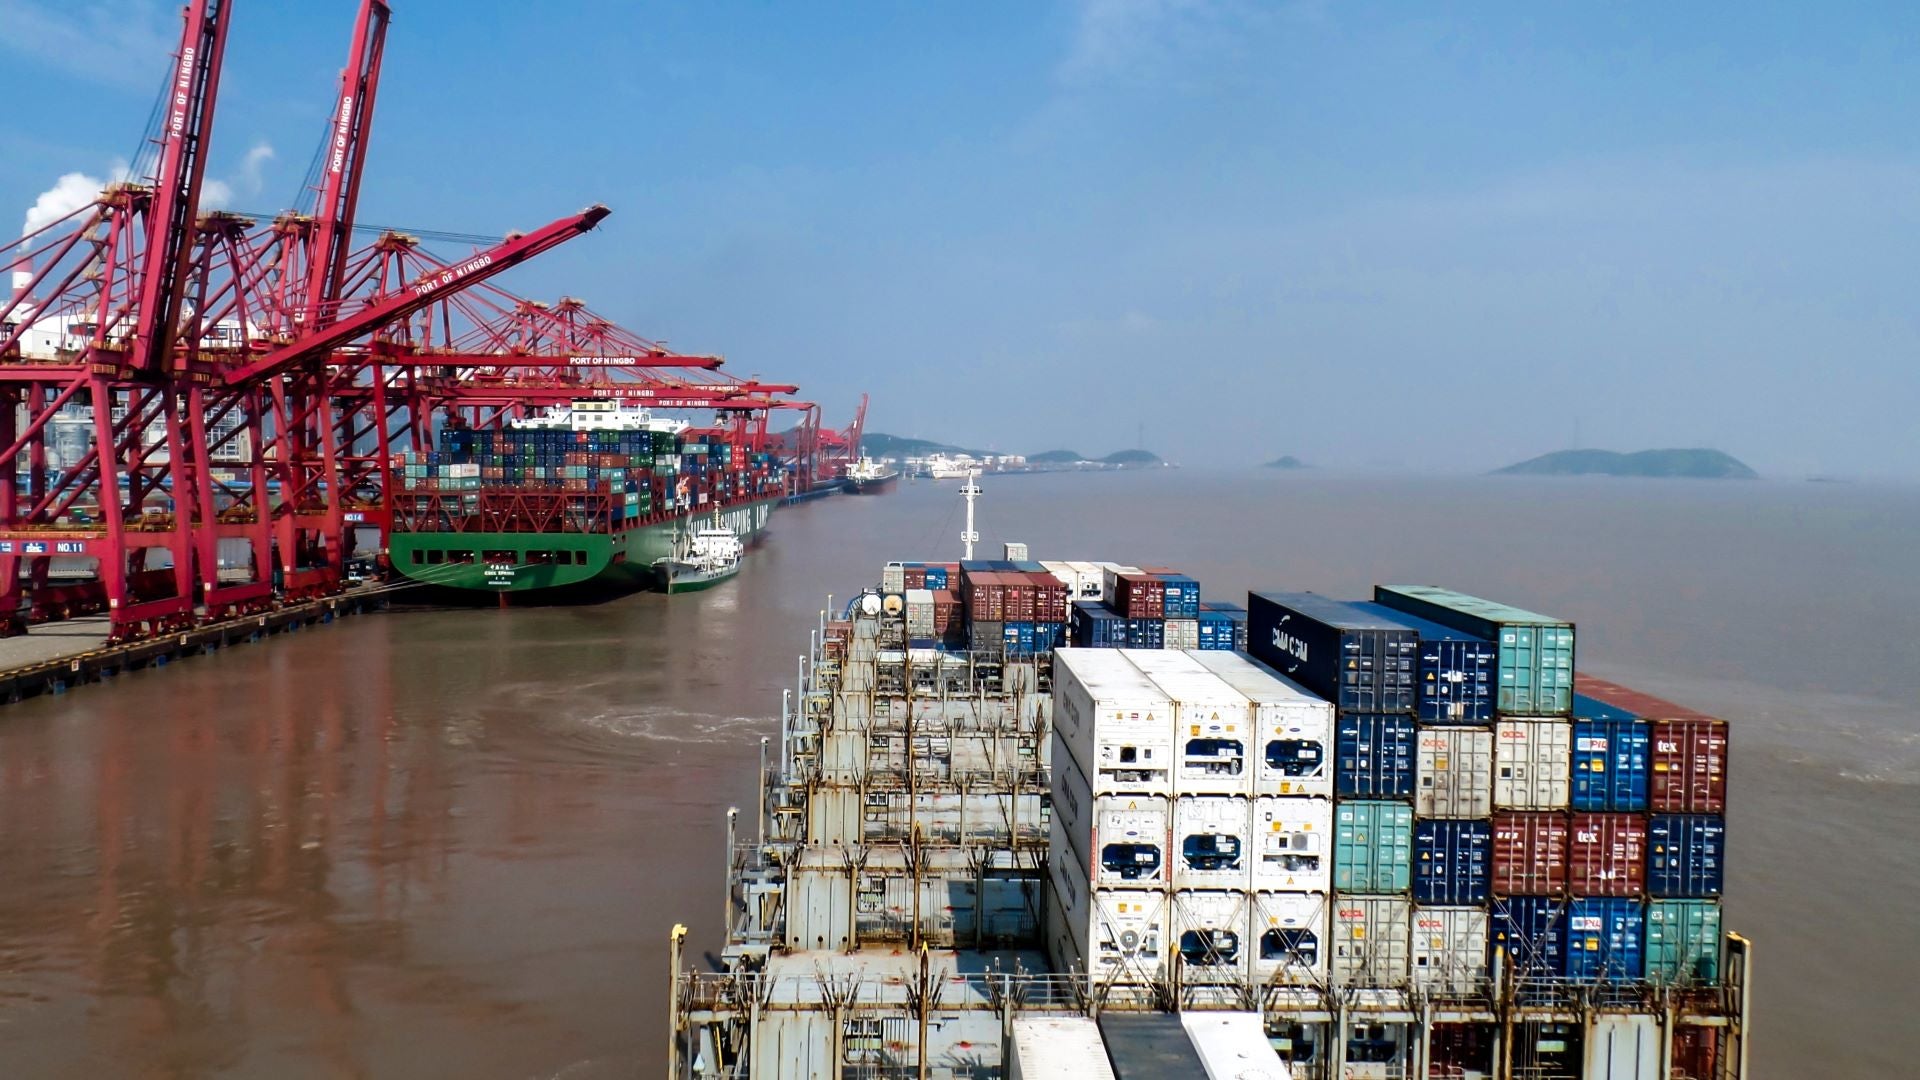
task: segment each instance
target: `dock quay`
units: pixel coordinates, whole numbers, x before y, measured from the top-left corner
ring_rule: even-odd
[[[127,672],[163,666],[179,660],[332,621],[336,618],[386,607],[386,600],[379,589],[359,588],[334,596],[295,603],[269,612],[206,624],[189,630],[118,645],[108,645],[109,619],[104,614],[36,625],[26,634],[0,639],[0,703],[14,703],[37,695],[62,693],[81,685],[108,680]]]

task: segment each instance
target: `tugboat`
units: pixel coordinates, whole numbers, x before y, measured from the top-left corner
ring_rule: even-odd
[[[657,561],[655,565],[663,590],[670,595],[703,590],[730,578],[739,572],[745,545],[731,528],[727,527],[716,511],[712,523],[682,535],[674,556]]]
[[[877,495],[891,489],[901,476],[899,470],[892,468],[886,463],[863,456],[857,461],[847,466],[844,489],[848,494],[861,495]]]

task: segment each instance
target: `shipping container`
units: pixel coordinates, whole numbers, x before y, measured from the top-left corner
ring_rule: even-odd
[[[1503,719],[1495,724],[1495,769],[1493,795],[1495,807],[1503,809],[1541,811],[1567,809],[1570,800],[1571,725],[1565,720],[1538,718]]]
[[[1199,614],[1201,599],[1201,588],[1197,580],[1185,574],[1158,572],[1154,575],[1163,582],[1164,617],[1168,619],[1196,619]]]
[[[1494,731],[1472,727],[1420,727],[1416,733],[1416,770],[1415,811],[1424,817],[1485,819],[1493,812]]]
[[[1656,813],[1724,813],[1726,805],[1728,742],[1728,726],[1724,721],[1708,717],[1659,718],[1651,722],[1651,759],[1648,808]]]
[[[1181,979],[1185,985],[1210,984],[1245,985],[1249,977],[1251,952],[1246,939],[1251,917],[1250,895],[1242,890],[1179,890],[1173,895],[1173,921],[1176,948],[1182,964]]]
[[[1328,952],[1325,946],[1330,916],[1329,897],[1325,892],[1261,891],[1254,893],[1252,918],[1253,980],[1256,985],[1317,985],[1323,982],[1328,970]]]
[[[1126,648],[1129,620],[1097,601],[1082,601],[1073,605],[1070,615],[1070,635],[1073,646],[1083,648]]]
[[[1573,895],[1587,897],[1637,897],[1644,894],[1646,883],[1648,818],[1640,814],[1575,812],[1571,818],[1568,845],[1568,887]]]
[[[1619,982],[1636,981],[1644,976],[1644,953],[1645,905],[1637,900],[1620,897],[1594,897],[1573,899],[1568,906],[1566,976],[1585,981]]]
[[[1089,649],[1056,652],[1053,667],[1052,717],[1056,747],[1066,751],[1053,757],[1056,770],[1063,756],[1071,757],[1086,773],[1096,794],[1133,792],[1171,795],[1173,758],[1172,702],[1120,651]]]
[[[1232,651],[1238,647],[1237,640],[1236,622],[1232,614],[1227,612],[1203,610],[1195,622],[1196,649],[1208,651]]]
[[[1199,625],[1197,619],[1169,618],[1164,621],[1164,647],[1169,650],[1196,650],[1200,648]]]
[[[1412,890],[1415,903],[1434,905],[1483,904],[1489,898],[1492,869],[1492,826],[1490,821],[1472,820],[1417,819],[1414,824],[1412,859]]]
[[[1243,796],[1189,795],[1174,799],[1172,825],[1173,887],[1177,889],[1247,889],[1251,875],[1252,851],[1252,801]]]
[[[1489,989],[1489,917],[1485,908],[1456,906],[1416,906],[1413,910],[1409,953],[1414,986],[1434,997],[1455,998],[1486,995]]]
[[[1333,886],[1333,804],[1329,799],[1297,796],[1261,796],[1252,801],[1251,870],[1253,889],[1281,892],[1325,892]]]
[[[1706,899],[1720,896],[1724,885],[1725,819],[1716,815],[1678,815],[1656,814],[1649,819],[1648,841],[1647,893],[1652,897],[1682,899]]]
[[[1236,653],[1202,651],[1191,654],[1194,661],[1214,673],[1252,702],[1254,720],[1254,791],[1256,795],[1331,795],[1333,790],[1333,759],[1330,752],[1333,718],[1332,705],[1264,666]]]
[[[1563,896],[1568,888],[1570,824],[1566,814],[1557,812],[1503,811],[1495,814],[1492,820],[1493,839],[1491,891],[1497,896]]]
[[[1666,1075],[1662,1061],[1662,1029],[1656,1017],[1649,1014],[1601,1013],[1593,1017],[1585,1039],[1586,1069],[1584,1075],[1595,1080],[1662,1080]]]
[[[1564,974],[1566,959],[1567,925],[1567,902],[1562,899],[1539,896],[1516,896],[1495,899],[1490,906],[1490,931],[1494,948],[1505,951],[1507,968],[1517,978],[1555,978]]]
[[[1007,1075],[1007,1080],[1115,1080],[1096,1021],[1083,1016],[1021,1016],[1013,1020]]]
[[[1650,725],[1642,719],[1622,715],[1605,703],[1584,695],[1576,695],[1575,706],[1571,804],[1577,810],[1628,812],[1647,810],[1650,757]]]
[[[1131,619],[1166,619],[1166,581],[1154,575],[1141,572],[1116,574],[1112,605]]]
[[[1417,633],[1406,627],[1360,611],[1350,605],[1311,593],[1262,592],[1249,594],[1249,649],[1255,657],[1333,703],[1341,710],[1373,714],[1413,714],[1417,706],[1415,671],[1419,645]]]
[[[1337,896],[1333,903],[1332,925],[1334,942],[1329,970],[1334,986],[1368,988],[1401,986],[1409,980],[1410,904],[1402,897]]]
[[[1181,1022],[1194,1049],[1201,1060],[1204,1080],[1290,1080],[1290,1072],[1268,1040],[1261,1014],[1252,1012],[1189,1011],[1181,1013]]]
[[[1419,645],[1416,673],[1419,688],[1418,717],[1427,723],[1489,724],[1496,715],[1498,676],[1498,645],[1491,640],[1376,603],[1355,603],[1355,608],[1411,628],[1418,634]]]
[[[1647,914],[1645,979],[1655,984],[1674,986],[1715,985],[1719,979],[1722,930],[1721,908],[1718,901],[1657,899],[1649,902]]]
[[[1051,860],[1049,878],[1052,883],[1045,931],[1049,954],[1056,971],[1084,973],[1097,984],[1120,987],[1151,986],[1164,977],[1171,910],[1169,895],[1165,889],[1087,889],[1085,883],[1066,878]]]
[[[1128,624],[1128,647],[1138,649],[1164,649],[1165,643],[1164,620],[1156,618],[1131,618]]]
[[[1250,700],[1185,652],[1130,650],[1122,652],[1173,704],[1172,718],[1175,758],[1174,793],[1250,795],[1254,775],[1248,759],[1254,734],[1253,712]]]
[[[1104,1011],[1097,1018],[1117,1080],[1191,1080],[1204,1075],[1204,1067],[1186,1035],[1177,1015],[1165,1013],[1127,1013]]]
[[[1334,888],[1338,893],[1401,894],[1410,889],[1413,822],[1412,808],[1404,803],[1376,801],[1338,801],[1334,808]]]
[[[1376,798],[1411,799],[1415,788],[1415,725],[1409,717],[1339,713],[1335,723],[1335,794],[1342,798]]]
[[[1087,796],[1077,779],[1077,769],[1058,770],[1055,778],[1049,859],[1070,863],[1078,875],[1098,887],[1135,887],[1164,886],[1170,881],[1169,835],[1172,823],[1170,806],[1164,797],[1133,795]]]
[[[1374,600],[1390,607],[1496,642],[1499,650],[1497,711],[1503,715],[1564,716],[1571,711],[1574,675],[1575,632],[1573,623],[1434,586],[1376,586]]]
[[[1121,606],[1114,602],[1119,589],[1119,582],[1122,575],[1142,573],[1141,568],[1108,562],[1099,564],[1102,584],[1099,600],[1118,610]]]

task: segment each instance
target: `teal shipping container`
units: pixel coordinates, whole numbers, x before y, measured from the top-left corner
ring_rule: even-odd
[[[1412,807],[1403,803],[1376,801],[1342,801],[1335,806],[1334,888],[1338,893],[1405,894],[1411,887],[1413,828]]]
[[[1575,631],[1573,623],[1433,585],[1376,586],[1375,603],[1494,641],[1499,646],[1497,709],[1502,715],[1563,716],[1571,713],[1573,702]]]
[[[1721,908],[1719,902],[1711,900],[1653,900],[1648,905],[1646,935],[1646,980],[1657,985],[1683,986],[1714,983],[1718,980],[1721,943]]]

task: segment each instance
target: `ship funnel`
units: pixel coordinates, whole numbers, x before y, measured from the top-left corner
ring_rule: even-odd
[[[33,273],[29,270],[15,270],[12,274],[12,285],[10,297],[15,301],[25,295],[33,279]]]

